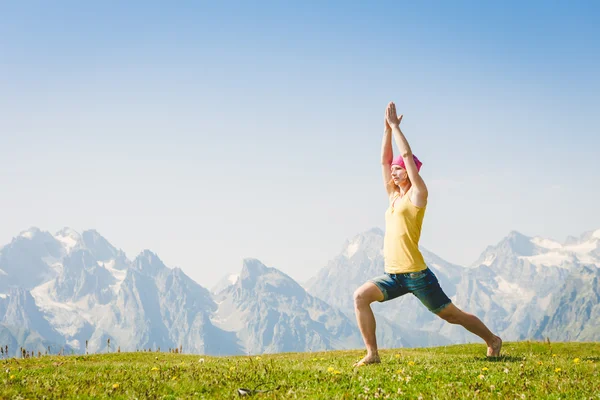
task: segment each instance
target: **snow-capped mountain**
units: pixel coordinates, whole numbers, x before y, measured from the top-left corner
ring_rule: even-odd
[[[363,347],[353,310],[353,291],[368,279],[383,273],[383,231],[372,229],[346,241],[339,255],[306,284],[306,290],[287,275],[254,259],[245,259],[240,273],[228,274],[210,292],[193,281],[178,268],[169,268],[151,251],[145,250],[132,261],[95,231],[76,232],[67,228],[53,234],[31,227],[0,249],[0,345],[8,345],[14,355],[21,345],[32,351],[58,350],[84,352],[86,340],[89,352],[106,351],[108,338],[113,349],[118,346],[124,351],[159,347],[164,350],[182,346],[185,352],[212,354],[254,354],[266,352],[304,351]],[[600,229],[560,242],[512,232],[497,244],[486,249],[475,263],[467,267],[452,264],[422,248],[425,260],[438,277],[440,284],[456,305],[479,316],[493,330],[508,340],[550,337],[555,340],[600,340],[600,296],[598,292],[600,271]],[[377,338],[381,347],[427,346],[480,340],[461,328],[447,323],[427,311],[414,296],[408,295],[390,302],[373,304],[378,323]]]
[[[3,262],[0,297],[0,322],[5,340],[13,346],[41,342],[36,348],[51,342],[52,348],[62,346],[80,352],[106,351],[110,338],[112,348],[120,347],[122,351],[151,348],[165,349],[182,347],[185,352],[212,354],[240,354],[285,351],[300,351],[360,346],[360,334],[348,318],[325,303],[309,295],[289,277],[273,268],[267,268],[258,261],[246,260],[240,274],[228,277],[221,287],[218,305],[212,294],[189,278],[178,268],[169,268],[152,252],[144,251],[132,261],[95,231],[86,231],[80,234],[67,227],[53,235],[32,227],[0,250]],[[230,322],[242,313],[247,315],[247,324],[231,326]]]
[[[209,292],[193,281],[180,270],[167,268],[156,255],[149,251],[142,252],[133,262],[95,231],[85,231],[81,235],[67,227],[54,235],[33,228],[21,234],[0,251],[4,274],[1,279],[3,289],[0,293],[0,311],[18,309],[20,313],[0,312],[0,322],[6,325],[35,332],[48,341],[67,345],[79,352],[84,352],[87,340],[89,352],[104,351],[110,338],[113,348],[120,347],[123,351],[159,347],[163,349],[183,347],[187,352],[222,354],[240,353],[236,338],[212,325],[209,316],[217,308]],[[14,304],[17,298],[24,298],[21,307],[3,307],[3,303]],[[18,297],[14,294],[15,288],[21,288]]]
[[[211,292],[214,296],[215,295],[232,285],[235,285],[238,281],[240,277],[240,273],[231,273],[226,275],[225,275],[218,283],[211,288]]]
[[[437,276],[443,289],[458,307],[477,315],[493,330],[509,340],[517,340],[533,337],[547,314],[551,299],[558,293],[572,270],[584,265],[594,268],[600,267],[600,230],[586,233],[578,238],[570,238],[563,244],[539,237],[531,238],[513,231],[497,245],[488,247],[471,267],[461,267],[447,262],[425,249],[421,249],[427,264]],[[340,254],[335,258],[308,283],[308,291],[319,298],[326,299],[349,315],[353,313],[352,292],[367,280],[383,273],[383,231],[374,229],[357,236],[346,242]],[[480,340],[461,327],[448,324],[432,315],[414,296],[408,295],[384,304],[372,304],[378,319],[384,316],[390,321],[401,321],[404,329],[439,333],[452,342],[464,342]],[[594,330],[596,339],[600,339],[600,331]]]
[[[483,320],[492,328],[510,339],[524,339],[532,336],[546,314],[551,298],[558,292],[570,273],[581,266],[600,267],[600,230],[584,233],[580,238],[572,238],[562,245],[556,241],[537,237],[528,237],[517,232],[512,232],[497,245],[488,247],[482,254],[479,259],[463,277],[457,288],[456,302],[483,316]],[[456,326],[452,328],[456,333]]]
[[[571,341],[575,340],[582,341],[598,341],[600,336],[600,269],[590,266],[585,266],[573,269],[561,287],[553,294],[543,319],[534,335],[536,337],[547,337],[553,340]]]
[[[361,345],[360,333],[351,321],[342,313],[334,309],[326,303],[310,295],[297,283],[291,278],[277,269],[267,267],[255,259],[245,259],[241,272],[237,277],[230,279],[231,284],[220,291],[216,296],[218,308],[213,317],[212,322],[222,329],[236,334],[245,350],[248,354],[326,350],[333,349],[355,348]]]
[[[37,306],[33,298],[28,290],[20,288],[11,288],[8,292],[0,296],[0,343],[4,346],[9,345],[9,354],[17,355],[21,346],[25,347],[30,351],[40,351],[44,354],[49,346],[54,354],[64,350],[71,351],[70,347],[66,345],[66,341],[62,335],[54,329],[44,317],[41,311]]]
[[[307,285],[308,292],[324,300],[328,300],[331,304],[346,313],[350,318],[354,318],[353,292],[369,279],[384,274],[383,243],[384,234],[382,230],[375,228],[358,235],[344,243],[341,253],[329,262]],[[404,343],[408,343],[412,346],[425,346],[435,344],[444,344],[450,342],[434,332],[423,330],[428,322],[434,321],[436,317],[429,313],[414,296],[410,295],[380,304],[375,302],[372,307],[378,319],[389,325],[395,334],[391,334],[387,337],[381,336],[384,332],[383,328],[378,328],[378,343],[383,347],[397,347],[397,338],[401,337]],[[463,268],[445,261],[425,249],[420,248],[427,263],[434,272],[449,296],[454,294],[456,284],[460,278]]]
[[[3,272],[0,279],[0,293],[4,292],[10,287],[17,287],[27,289],[31,289],[43,282],[53,278],[57,275],[58,262],[66,253],[62,244],[49,233],[43,232],[35,227],[23,232],[10,243],[0,249],[0,268]]]

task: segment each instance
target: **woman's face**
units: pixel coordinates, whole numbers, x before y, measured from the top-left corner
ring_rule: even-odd
[[[405,169],[397,165],[392,165],[391,168],[391,174],[395,184],[398,185],[402,184],[402,183],[408,179],[408,177],[407,173]]]

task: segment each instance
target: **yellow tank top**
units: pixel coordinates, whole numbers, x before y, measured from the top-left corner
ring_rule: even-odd
[[[420,271],[427,268],[423,257],[418,247],[418,243],[421,235],[421,229],[426,207],[416,207],[411,201],[407,192],[405,195],[394,204],[395,197],[391,200],[390,205],[385,214],[386,226],[384,241],[384,250],[385,272],[394,274]]]

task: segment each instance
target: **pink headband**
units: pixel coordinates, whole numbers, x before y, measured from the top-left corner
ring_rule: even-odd
[[[405,163],[403,157],[400,155],[394,159],[391,165],[397,165],[404,169],[406,169]],[[422,164],[422,163],[414,154],[413,157],[418,171],[420,171]]]

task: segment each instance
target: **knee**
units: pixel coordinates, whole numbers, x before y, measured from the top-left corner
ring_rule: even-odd
[[[353,295],[355,308],[356,307],[360,307],[367,306],[371,303],[367,297],[365,292],[360,288],[355,291]]]

